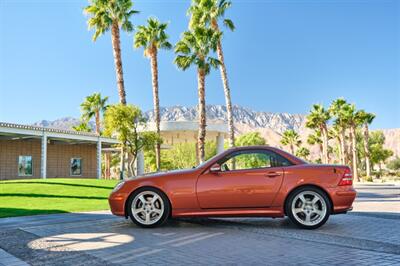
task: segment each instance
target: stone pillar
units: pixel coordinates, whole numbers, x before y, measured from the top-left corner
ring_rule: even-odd
[[[101,154],[102,144],[100,138],[97,142],[97,179],[101,179],[101,167],[102,159]]]
[[[144,154],[143,150],[140,150],[137,155],[136,162],[136,175],[138,176],[144,174]]]
[[[41,177],[42,179],[46,179],[47,177],[47,135],[45,131],[43,131],[41,143]]]
[[[220,133],[219,132],[216,138],[216,140],[217,154],[218,154],[222,153],[224,150],[224,135]]]

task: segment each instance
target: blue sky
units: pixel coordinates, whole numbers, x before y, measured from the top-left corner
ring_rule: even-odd
[[[233,0],[233,6],[226,15],[236,23],[236,32],[225,32],[223,44],[234,103],[260,111],[298,113],[306,113],[314,102],[328,105],[336,97],[344,97],[364,109],[377,115],[373,128],[389,128],[400,127],[400,1],[379,0],[335,1],[330,0],[238,1]],[[43,119],[54,119],[66,116],[79,116],[79,105],[85,96],[96,91],[109,96],[111,102],[118,102],[110,34],[101,37],[94,43],[91,39],[93,32],[87,31],[86,18],[81,11],[88,1],[72,0],[57,1],[43,0],[0,0],[0,121],[20,123],[30,123]],[[145,110],[152,109],[151,78],[149,60],[143,57],[142,50],[133,50],[132,45],[133,33],[122,33],[122,51],[125,83],[128,102],[135,104]],[[192,106],[197,103],[197,84],[195,70],[179,71],[173,64],[173,51],[161,51],[159,59],[161,106],[183,105]],[[134,2],[134,7],[142,13],[132,18],[134,25],[143,24],[149,16],[156,16],[161,20],[170,22],[168,30],[171,42],[175,43],[188,24],[186,12],[190,1],[166,0],[143,0]],[[207,104],[225,104],[219,71],[214,71],[207,78]]]

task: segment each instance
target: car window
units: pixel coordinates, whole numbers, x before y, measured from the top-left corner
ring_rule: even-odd
[[[227,156],[227,157],[220,161],[222,171],[240,170],[249,169],[268,168],[273,167],[288,166],[293,164],[285,158],[273,152],[269,151],[260,151],[256,150],[254,151],[244,151],[236,152]]]

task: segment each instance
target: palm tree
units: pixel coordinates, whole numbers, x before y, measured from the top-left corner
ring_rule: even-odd
[[[366,167],[366,174],[367,178],[369,178],[371,173],[371,162],[370,158],[369,141],[369,126],[375,118],[375,114],[365,112],[364,110],[360,110],[359,112],[359,116],[362,124],[363,124],[363,130],[364,144],[364,148]]]
[[[357,157],[356,136],[356,130],[362,123],[362,114],[360,111],[356,111],[355,105],[351,104],[344,107],[344,117],[348,124],[350,130],[349,135],[351,143],[351,152],[353,176],[355,180],[360,181],[358,174],[358,170],[357,166],[358,164]]]
[[[76,131],[83,132],[91,132],[92,129],[91,128],[88,124],[87,122],[83,121],[81,123],[75,126],[72,126],[72,129]]]
[[[289,146],[290,148],[291,153],[293,154],[295,153],[294,148],[295,146],[299,147],[300,146],[302,142],[301,143],[300,137],[298,133],[292,129],[289,129],[284,132],[281,140],[281,144],[286,145],[284,146]]]
[[[220,33],[222,38],[222,32],[218,24],[219,20],[223,18],[227,9],[231,7],[231,2],[224,0],[193,0],[191,6],[187,13],[191,14],[190,29],[199,26],[210,26],[215,31]],[[221,41],[220,37],[217,42],[217,51],[218,59],[220,62],[220,70],[224,91],[226,105],[229,130],[229,146],[231,147],[235,146],[234,124],[230,89]],[[229,30],[233,31],[235,28],[234,23],[229,19],[224,18],[223,23]]]
[[[318,129],[314,131],[314,134],[309,134],[307,139],[307,143],[310,145],[313,145],[318,144],[320,157],[321,162],[323,159],[323,148],[321,134],[320,129],[319,131]]]
[[[335,117],[334,125],[336,126],[336,133],[337,131],[336,138],[338,139],[339,143],[340,156],[340,160],[342,164],[346,164],[347,162],[347,153],[346,134],[346,130],[348,126],[344,116],[343,109],[348,104],[346,100],[342,98],[340,98],[333,101],[329,109],[330,113]]]
[[[217,59],[210,56],[210,52],[215,52],[218,41],[220,37],[220,33],[215,31],[210,28],[197,27],[192,30],[184,32],[180,41],[176,44],[175,49],[177,55],[174,62],[180,69],[185,70],[195,64],[197,68],[198,92],[199,103],[198,108],[199,125],[198,138],[198,158],[199,162],[203,162],[205,157],[205,152],[204,148],[206,133],[205,86],[205,78],[210,72],[211,67],[216,68],[220,65],[220,61]]]
[[[103,98],[102,98],[100,93],[93,93],[93,94],[86,97],[84,101],[81,105],[82,119],[84,121],[88,121],[95,117],[96,129],[96,133],[100,135],[101,125],[101,119],[100,114],[105,112],[103,111],[105,111],[107,107],[106,102],[108,101],[108,97],[107,96]]]
[[[323,162],[325,163],[329,163],[328,139],[328,132],[327,123],[331,117],[329,112],[321,105],[319,104],[315,104],[312,108],[309,115],[307,116],[306,127],[313,129],[319,129],[321,133],[323,145]]]
[[[167,23],[161,23],[155,18],[149,18],[147,21],[147,26],[139,26],[135,35],[134,40],[134,47],[136,48],[143,47],[145,56],[150,58],[152,75],[153,97],[154,111],[156,126],[156,132],[160,138],[160,116],[158,78],[158,49],[171,49],[172,45],[168,41],[168,36],[165,32],[168,25]],[[159,171],[161,162],[160,155],[160,144],[161,143],[157,142],[156,147],[156,165],[157,171]]]
[[[341,129],[338,125],[337,123],[334,123],[332,127],[328,129],[328,138],[330,139],[334,139],[337,141],[338,145],[338,154],[339,160],[341,164],[346,164],[344,163],[343,162],[344,158],[343,155],[343,151],[341,143],[342,143]]]
[[[84,12],[89,15],[88,24],[89,29],[95,28],[95,32],[93,36],[93,41],[96,41],[98,37],[111,29],[112,44],[115,67],[116,71],[117,83],[119,93],[120,103],[126,104],[126,94],[124,84],[120,42],[120,27],[123,31],[130,32],[133,30],[133,26],[129,19],[133,14],[135,14],[139,12],[132,9],[133,4],[132,4],[131,0],[89,0],[90,5],[85,8]]]
[[[304,147],[300,147],[296,152],[296,156],[300,157],[306,160],[308,160],[308,155],[309,157],[310,153],[309,149],[308,149]]]

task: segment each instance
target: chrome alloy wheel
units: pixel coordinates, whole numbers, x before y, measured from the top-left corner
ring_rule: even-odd
[[[294,218],[301,224],[305,226],[311,226],[315,225],[319,223],[324,219],[327,214],[327,205],[323,197],[319,194],[313,191],[303,191],[296,195],[292,202],[291,208]]]
[[[136,221],[144,225],[152,225],[156,223],[160,220],[164,213],[164,204],[163,200],[156,192],[152,191],[144,191],[140,193],[133,199],[131,207],[132,214]]]

